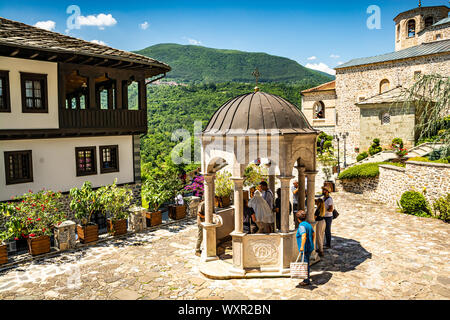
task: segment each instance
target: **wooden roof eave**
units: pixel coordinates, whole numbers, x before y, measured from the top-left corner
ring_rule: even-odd
[[[154,76],[162,73],[166,73],[172,70],[171,67],[165,64],[155,62],[151,63],[132,59],[129,58],[98,54],[88,53],[82,52],[84,53],[73,52],[69,50],[61,50],[49,48],[44,48],[46,49],[36,47],[18,44],[4,43],[0,38],[0,45],[2,46],[20,50],[21,49],[29,50],[41,52],[50,53],[52,57],[55,55],[59,56],[56,58],[54,58],[50,61],[57,62],[65,62],[57,60],[60,55],[68,55],[84,57],[88,57],[102,59],[107,59],[112,62],[126,62],[131,63],[136,65],[134,66],[140,65],[144,68],[148,67],[155,68],[154,71],[158,70],[157,73],[151,72],[145,72],[150,76]],[[17,58],[17,54],[13,56]],[[35,57],[39,60],[39,56]]]

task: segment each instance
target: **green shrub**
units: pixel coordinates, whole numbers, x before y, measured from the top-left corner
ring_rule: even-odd
[[[348,179],[367,178],[371,178],[379,176],[379,165],[392,165],[400,167],[404,167],[403,163],[397,163],[381,162],[379,163],[370,163],[358,165],[352,167],[345,170],[339,175],[338,179]]]
[[[400,138],[394,138],[392,141],[391,146],[394,148],[398,148],[402,149],[404,146],[403,140]]]
[[[368,151],[371,156],[376,154],[382,151],[382,149],[380,145],[380,139],[376,138],[377,139],[374,139],[372,144]]]
[[[326,149],[330,149],[332,146],[332,142],[328,140],[324,142],[323,149],[328,150]]]
[[[430,217],[430,212],[429,205],[423,194],[415,191],[407,191],[402,194],[400,201],[400,206],[401,212],[417,216],[424,217]]]
[[[412,157],[414,158],[409,158],[408,161],[426,162],[435,163],[441,163],[448,164],[450,159],[450,157],[445,158],[436,160],[431,160],[427,158],[423,157]]]
[[[369,154],[367,152],[363,152],[359,154],[356,159],[358,162],[365,159],[369,157]]]
[[[434,214],[437,218],[446,222],[450,222],[450,193],[448,193],[446,197],[442,197],[437,200],[433,203]]]

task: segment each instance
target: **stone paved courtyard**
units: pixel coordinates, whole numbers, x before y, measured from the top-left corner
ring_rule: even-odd
[[[197,230],[195,220],[132,236],[124,240],[116,240],[103,243],[76,252],[68,253],[49,259],[22,265],[0,273],[0,299],[223,299],[227,300],[244,299],[450,299],[450,225],[434,219],[419,218],[398,213],[382,204],[366,200],[363,196],[346,193],[337,193],[332,196],[341,215],[333,224],[333,248],[325,251],[325,257],[312,268],[314,285],[306,288],[298,287],[298,281],[285,278],[238,280],[209,280],[198,273],[200,259],[193,254]]]

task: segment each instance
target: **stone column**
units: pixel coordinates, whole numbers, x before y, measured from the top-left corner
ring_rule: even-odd
[[[235,223],[234,231],[237,233],[242,233],[243,231],[243,213],[244,209],[243,204],[243,183],[244,179],[242,178],[233,178],[234,186],[234,225]]]
[[[208,175],[204,175],[204,188],[205,210],[205,223],[207,224],[211,224],[213,220],[214,202],[214,175],[210,174],[206,174]]]
[[[299,187],[298,198],[299,210],[305,210],[305,167],[297,167],[298,171],[298,179]]]
[[[216,226],[213,222],[214,202],[214,174],[208,174],[204,176],[204,188],[205,210],[205,221],[206,222],[202,223],[203,229],[203,240],[205,244],[205,249],[202,253],[202,260],[205,262],[219,259],[218,258],[216,252],[217,247],[216,238]]]
[[[60,251],[64,251],[69,250],[76,248],[76,223],[72,221],[68,220],[55,227],[55,232],[54,230],[55,238],[55,245]]]
[[[317,172],[307,172],[306,175],[308,180],[307,187],[307,221],[311,223],[315,222],[314,212],[315,210],[315,178],[317,174]]]
[[[128,218],[129,223],[129,227],[131,231],[136,232],[140,232],[144,231],[147,227],[146,218],[146,211],[144,208],[140,207],[134,207],[129,210],[130,211],[129,220]]]
[[[290,190],[289,185],[290,187],[290,181],[295,177],[291,176],[287,177],[283,177],[279,176],[278,178],[279,178],[281,185],[281,233],[288,233],[289,231],[289,214]]]
[[[274,194],[274,195],[276,194],[275,185],[275,175],[269,175],[269,180],[268,182],[269,188]]]

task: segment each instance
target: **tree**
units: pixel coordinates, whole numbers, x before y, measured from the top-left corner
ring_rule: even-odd
[[[444,146],[440,156],[443,157],[450,155],[450,77],[443,76],[438,74],[419,75],[415,82],[407,91],[406,98],[403,105],[404,109],[415,105],[417,122],[415,128],[418,136],[418,140],[432,141],[441,142]]]

